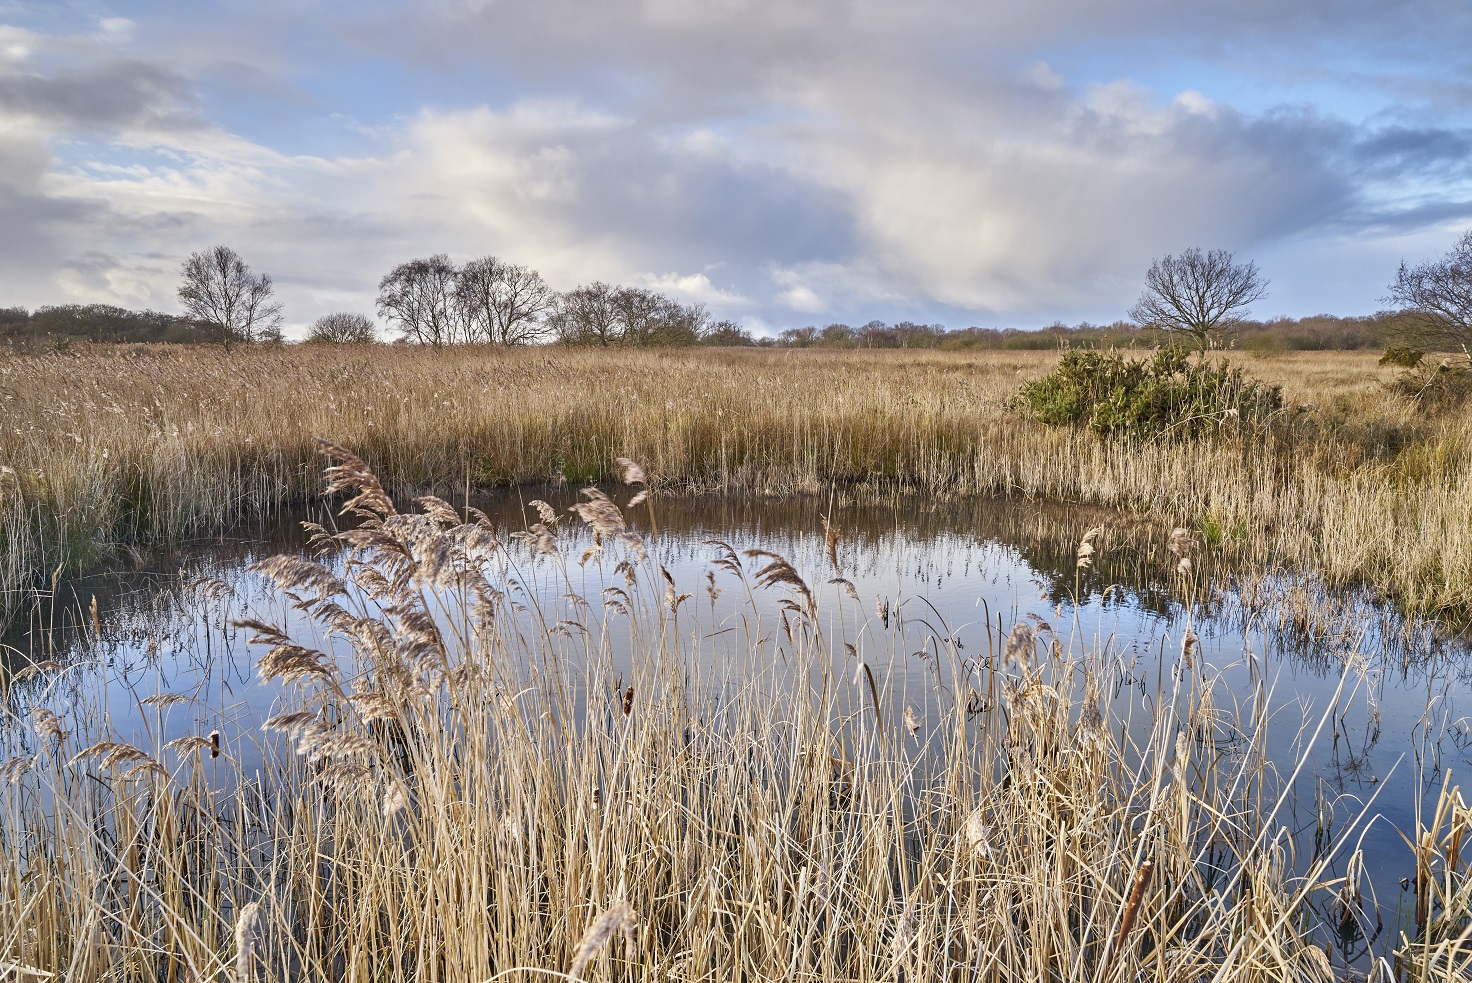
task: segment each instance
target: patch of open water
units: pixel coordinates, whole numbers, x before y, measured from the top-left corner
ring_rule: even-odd
[[[1336,823],[1367,809],[1359,835],[1385,926],[1403,925],[1407,903],[1400,881],[1415,869],[1403,840],[1446,782],[1472,771],[1472,666],[1465,644],[1356,595],[1322,591],[1286,575],[1253,581],[1211,576],[1188,603],[1159,535],[1131,553],[1129,534],[1105,533],[1094,569],[1078,572],[1066,511],[996,500],[878,506],[815,501],[695,498],[660,501],[651,553],[711,626],[755,610],[774,637],[784,593],[746,590],[726,573],[715,580],[724,593],[714,599],[705,590],[720,539],[739,551],[757,547],[786,557],[817,592],[834,641],[833,674],[847,679],[861,704],[859,660],[872,666],[879,681],[883,716],[897,727],[910,706],[920,722],[917,744],[956,698],[954,686],[1001,665],[1005,637],[1023,620],[1070,648],[1105,650],[1115,669],[1107,702],[1119,721],[1168,690],[1188,627],[1200,637],[1197,657],[1220,674],[1218,705],[1247,696],[1255,679],[1267,680],[1275,709],[1270,752],[1287,768],[1305,728],[1324,722],[1283,817],[1300,843],[1311,845],[1329,813]],[[259,722],[283,705],[283,690],[256,678],[252,661],[261,653],[230,620],[248,615],[303,630],[302,619],[248,565],[273,554],[307,552],[301,518],[331,522],[321,506],[271,525],[161,551],[134,569],[97,574],[60,585],[3,639],[4,720],[0,722],[0,761],[37,747],[28,712],[41,705],[71,720],[86,714],[123,738],[153,744],[218,730],[248,775],[260,762]],[[526,501],[542,497],[566,517],[557,535],[565,564],[533,559],[517,544],[515,566],[500,572],[552,607],[572,592],[598,605],[604,588],[619,582],[611,563],[576,563],[593,538],[566,510],[575,494],[566,488],[511,491],[473,501],[506,536],[538,520]],[[712,635],[707,679],[751,669]],[[139,701],[165,691],[192,698],[165,713]],[[834,568],[824,531],[824,513],[840,531]],[[26,674],[22,667],[46,659],[60,667]],[[647,516],[635,509],[630,524],[648,531]]]

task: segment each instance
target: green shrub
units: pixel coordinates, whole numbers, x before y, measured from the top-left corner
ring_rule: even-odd
[[[1391,384],[1392,391],[1415,402],[1424,410],[1435,412],[1457,409],[1466,404],[1472,396],[1472,368],[1462,362],[1446,359],[1433,367],[1421,361]]]
[[[1395,366],[1407,368],[1417,368],[1424,356],[1424,352],[1411,347],[1393,345],[1388,347],[1378,362],[1383,366]]]
[[[1189,437],[1220,426],[1223,422],[1262,419],[1282,406],[1280,388],[1253,380],[1226,362],[1194,361],[1179,348],[1165,348],[1146,359],[1131,359],[1114,352],[1071,350],[1064,353],[1053,373],[1021,388],[1015,403],[1027,408],[1043,423],[1086,427],[1100,435]]]

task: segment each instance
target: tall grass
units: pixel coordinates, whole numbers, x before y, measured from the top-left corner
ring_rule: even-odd
[[[720,624],[625,531],[618,503],[595,495],[587,513],[601,548],[580,560],[563,555],[555,527],[535,526],[513,544],[433,498],[400,515],[360,459],[335,448],[334,487],[354,492],[364,524],[332,538],[349,556],[333,567],[290,555],[258,564],[305,626],[290,634],[264,615],[241,620],[258,646],[260,675],[287,683],[294,701],[268,720],[264,768],[252,774],[236,763],[252,738],[245,731],[185,737],[161,746],[126,744],[95,718],[34,714],[35,749],[0,772],[0,967],[23,978],[194,980],[403,980],[670,979],[1158,981],[1339,980],[1346,974],[1317,943],[1345,925],[1367,930],[1352,843],[1344,838],[1310,859],[1296,856],[1282,797],[1293,781],[1270,767],[1266,731],[1274,710],[1261,683],[1232,703],[1186,637],[1165,665],[1152,711],[1130,718],[1107,699],[1120,666],[1106,645],[1030,621],[993,635],[984,661],[937,650],[936,701],[895,714],[885,671],[908,651],[903,610],[872,615],[836,582],[821,587],[775,554],[713,546],[711,588],[748,599]],[[1417,979],[1455,980],[1468,970],[1466,871],[1458,853],[1470,816],[1451,796],[1418,839],[1418,925],[1386,946],[1376,971],[1398,965]],[[144,699],[153,714],[187,712],[188,697],[164,693]],[[583,600],[571,589],[592,567],[609,586]],[[1092,536],[1077,563],[1095,562]]]
[[[0,355],[0,468],[0,605],[10,608],[60,566],[75,571],[124,545],[177,536],[271,511],[313,492],[312,436],[331,432],[374,460],[394,495],[432,488],[458,501],[465,488],[517,482],[584,482],[608,477],[616,453],[637,456],[660,488],[771,494],[816,492],[837,481],[874,491],[903,488],[930,496],[1004,494],[1110,506],[1204,529],[1216,554],[1252,563],[1287,562],[1314,568],[1331,584],[1365,583],[1419,612],[1472,613],[1472,410],[1427,414],[1386,387],[1396,374],[1361,353],[1325,353],[1254,362],[1252,372],[1282,387],[1291,407],[1264,429],[1225,425],[1205,440],[1120,442],[1042,425],[1005,406],[1017,386],[1048,371],[1057,356],[1045,353],[555,350],[425,351],[386,346],[366,352],[321,346],[233,351],[133,345],[42,355]]]

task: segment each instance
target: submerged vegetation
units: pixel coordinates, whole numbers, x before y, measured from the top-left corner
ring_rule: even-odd
[[[1472,815],[1454,788],[1413,835],[1417,873],[1414,912],[1378,932],[1352,825],[1300,855],[1284,801],[1294,778],[1273,768],[1267,729],[1278,713],[1261,674],[1249,691],[1227,688],[1201,658],[1189,628],[1162,661],[1158,695],[1145,705],[1114,700],[1123,667],[1104,642],[1035,620],[987,627],[987,655],[968,659],[902,606],[869,614],[831,549],[827,585],[773,553],[712,544],[707,590],[748,599],[722,622],[649,556],[614,497],[592,489],[577,511],[599,540],[579,561],[565,554],[551,514],[513,542],[434,497],[403,515],[361,459],[333,445],[332,485],[362,522],[333,536],[319,529],[320,562],[289,555],[258,563],[295,625],[260,611],[234,621],[256,647],[260,676],[286,684],[289,703],[268,719],[260,771],[242,765],[257,739],[244,729],[130,744],[95,717],[32,711],[30,747],[0,766],[0,966],[29,978],[503,980],[723,980],[1338,981],[1349,975],[1331,940],[1375,936],[1379,946],[1354,966],[1381,979],[1452,980],[1469,971],[1468,875],[1459,857]],[[920,634],[934,643],[932,693],[896,695],[889,682]],[[1333,702],[1309,717],[1300,752],[1342,708],[1357,680],[1351,671]],[[192,712],[188,693],[140,695],[153,719]],[[1097,562],[1097,530],[1077,546],[1080,573]],[[1176,564],[1190,560],[1191,535],[1176,531]],[[618,473],[639,483],[643,470],[623,461]],[[224,603],[223,585],[199,585]]]
[[[1327,585],[1362,583],[1420,613],[1461,616],[1472,610],[1472,414],[1467,404],[1426,404],[1393,391],[1400,370],[1377,366],[1373,353],[1300,354],[1253,363],[1254,376],[1282,390],[1286,408],[1262,428],[1231,420],[1198,440],[1114,441],[1083,430],[1048,426],[1007,405],[1014,392],[1057,366],[1057,354],[1022,352],[685,351],[542,349],[429,350],[402,346],[311,346],[238,349],[131,346],[9,356],[0,361],[0,583],[5,611],[15,611],[57,571],[76,570],[157,540],[179,540],[316,494],[315,434],[333,433],[375,461],[391,494],[402,497],[430,489],[458,502],[468,489],[519,482],[591,483],[608,478],[614,454],[636,456],[662,491],[700,490],[764,495],[816,493],[840,482],[857,494],[1004,495],[1100,505],[1203,529],[1211,556],[1246,563],[1289,563],[1316,570]]]

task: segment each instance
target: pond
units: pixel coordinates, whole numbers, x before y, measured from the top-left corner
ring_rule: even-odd
[[[1403,879],[1415,871],[1404,841],[1446,782],[1472,771],[1472,686],[1465,642],[1428,623],[1408,622],[1368,597],[1327,590],[1290,573],[1252,579],[1213,569],[1200,549],[1187,582],[1166,530],[1078,510],[1010,500],[860,502],[830,499],[672,498],[627,513],[654,561],[668,573],[670,597],[709,661],[691,672],[716,689],[795,655],[778,628],[792,607],[792,591],[752,589],[755,571],[772,558],[744,554],[754,548],[784,557],[817,598],[817,622],[827,626],[827,667],[856,709],[869,700],[882,726],[911,731],[907,739],[919,750],[950,706],[995,702],[1008,636],[1022,622],[1046,645],[1101,654],[1112,667],[1105,702],[1114,724],[1131,730],[1137,708],[1156,705],[1170,689],[1189,633],[1193,660],[1215,673],[1218,705],[1248,699],[1256,680],[1271,694],[1270,754],[1284,774],[1298,769],[1281,819],[1305,854],[1339,836],[1363,848],[1381,924],[1405,925]],[[152,746],[189,735],[223,734],[223,750],[249,774],[262,765],[261,721],[291,703],[281,687],[258,680],[253,662],[262,652],[233,621],[248,616],[310,633],[300,614],[250,565],[272,555],[310,552],[302,521],[334,522],[319,504],[273,523],[155,551],[122,569],[59,583],[4,637],[6,720],[0,728],[0,762],[37,748],[31,712],[45,706],[71,726]],[[572,490],[536,488],[472,498],[513,558],[497,577],[552,624],[562,613],[604,604],[623,573],[600,557],[586,558],[593,533],[567,511],[578,499]],[[537,556],[510,538],[542,519],[535,498],[560,517],[554,542],[562,560]],[[1098,523],[1097,552],[1082,569],[1077,558],[1081,532]],[[608,689],[616,698],[635,675],[617,656]],[[749,570],[746,582],[718,564],[728,547]],[[164,710],[146,698],[178,693],[189,701]],[[753,646],[746,613],[757,615],[761,644]],[[602,697],[591,690],[578,697],[586,711]],[[323,561],[340,574],[344,560],[340,552]],[[330,640],[313,640],[340,659]]]

